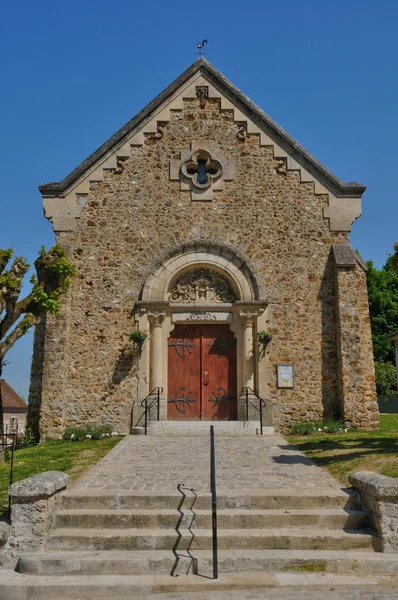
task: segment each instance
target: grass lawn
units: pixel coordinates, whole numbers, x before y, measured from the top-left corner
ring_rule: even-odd
[[[84,441],[80,442],[66,441],[51,441],[35,446],[16,451],[14,458],[14,472],[13,481],[16,482],[44,471],[53,470],[69,473],[70,481],[74,481],[105,455],[121,440],[120,436],[107,439]],[[0,505],[6,506],[8,502],[7,493],[10,470],[10,462],[0,463]],[[2,510],[0,507],[0,515]]]
[[[380,431],[366,432],[355,432],[301,436],[289,436],[288,440],[318,465],[326,469],[343,484],[348,485],[348,475],[357,470],[368,470],[392,477],[398,477],[398,414],[381,414],[380,419]]]

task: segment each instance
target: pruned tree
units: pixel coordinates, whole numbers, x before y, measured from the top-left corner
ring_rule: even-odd
[[[0,381],[6,354],[20,338],[39,322],[45,312],[57,315],[60,309],[62,295],[67,291],[71,279],[75,273],[75,269],[68,259],[63,247],[57,244],[48,251],[43,245],[35,262],[36,274],[31,277],[30,282],[32,286],[31,291],[24,298],[20,298],[24,279],[30,267],[25,258],[21,256],[14,257],[11,249],[0,250]],[[0,431],[3,432],[3,404],[0,384]]]

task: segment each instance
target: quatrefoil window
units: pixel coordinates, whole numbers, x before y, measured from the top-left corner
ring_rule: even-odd
[[[204,150],[198,150],[192,154],[191,159],[184,163],[181,168],[182,172],[186,177],[191,179],[194,186],[201,189],[205,189],[211,186],[214,181],[222,175],[222,167],[220,162],[212,158],[210,154]]]

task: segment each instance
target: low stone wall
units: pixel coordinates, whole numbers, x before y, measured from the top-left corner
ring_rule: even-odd
[[[353,488],[359,492],[360,498],[363,506],[370,514],[373,526],[378,536],[378,546],[376,550],[388,553],[398,553],[398,478],[393,478],[366,471],[358,471],[349,476],[349,480]]]
[[[7,547],[19,551],[34,551],[42,549],[48,533],[52,526],[54,513],[58,506],[61,494],[66,489],[69,479],[67,474],[56,471],[48,471],[25,479],[10,486],[10,493],[12,500],[11,527]]]
[[[5,521],[0,521],[0,548],[6,545],[8,539],[10,527],[8,523]]]

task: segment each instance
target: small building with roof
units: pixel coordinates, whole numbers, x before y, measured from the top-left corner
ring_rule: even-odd
[[[26,418],[28,410],[28,405],[3,378],[0,382],[3,407],[3,421],[4,431],[19,432],[23,432],[25,428]]]

